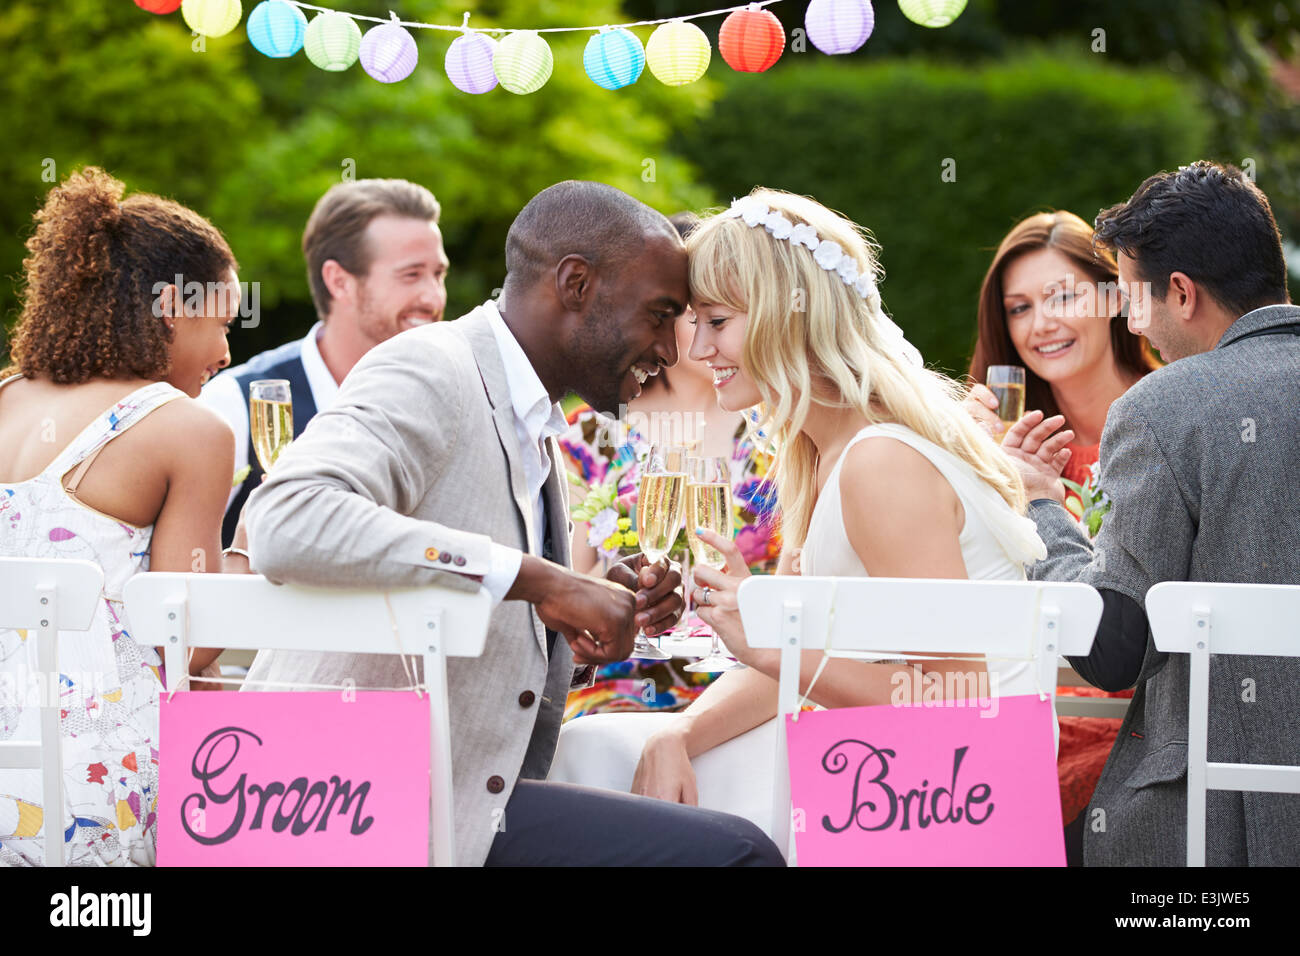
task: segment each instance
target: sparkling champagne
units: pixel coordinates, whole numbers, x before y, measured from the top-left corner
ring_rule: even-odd
[[[712,531],[724,538],[730,538],[732,533],[732,507],[730,486],[726,483],[689,483],[686,490],[687,500],[687,536],[696,563],[720,570],[726,562],[721,552],[707,544],[695,535],[695,528],[702,528]]]
[[[640,549],[651,563],[661,561],[672,547],[681,524],[686,477],[684,473],[654,473],[641,475],[637,503],[637,527]]]
[[[1025,415],[1026,392],[1024,383],[1004,382],[998,383],[990,383],[988,387],[998,400],[997,416],[1002,423],[1004,431],[1016,423]]]
[[[253,397],[250,401],[250,424],[253,443],[258,460],[264,472],[269,472],[283,450],[293,440],[292,402],[272,401]]]

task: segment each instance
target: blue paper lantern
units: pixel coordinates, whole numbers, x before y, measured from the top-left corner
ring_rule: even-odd
[[[848,54],[860,48],[871,34],[874,26],[874,11],[870,0],[812,0],[806,11],[805,21],[808,37],[820,52],[830,55]]]
[[[302,48],[308,24],[306,17],[300,8],[283,0],[263,0],[250,14],[246,27],[249,40],[253,47],[266,56],[274,58],[291,57]]]
[[[629,31],[623,28],[613,29],[605,28],[592,36],[585,48],[583,60],[585,70],[594,83],[608,90],[616,90],[636,82],[645,66],[645,52],[639,39]]]

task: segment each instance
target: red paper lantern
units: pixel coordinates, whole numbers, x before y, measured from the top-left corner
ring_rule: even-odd
[[[137,6],[151,13],[162,15],[173,13],[181,6],[183,0],[134,0]]]
[[[785,39],[783,28],[777,16],[751,3],[748,9],[734,11],[724,21],[720,29],[718,45],[722,57],[733,69],[743,72],[762,72],[768,70],[780,57],[784,49]]]

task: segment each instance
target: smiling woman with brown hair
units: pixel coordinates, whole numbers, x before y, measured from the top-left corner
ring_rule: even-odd
[[[990,365],[1019,365],[1025,368],[1026,410],[1041,410],[1046,418],[1061,413],[1075,436],[1063,477],[1080,484],[1087,480],[1090,467],[1097,461],[1100,438],[1110,404],[1144,375],[1161,366],[1144,338],[1128,331],[1119,291],[1117,267],[1113,254],[1103,249],[1094,250],[1092,227],[1072,212],[1059,211],[1036,214],[1018,223],[1001,242],[982,284],[978,310],[978,334],[968,374],[981,387],[972,393],[993,410],[997,403],[983,386]],[[983,419],[993,425],[994,414]]]
[[[202,383],[230,360],[225,336],[240,301],[235,259],[220,232],[197,213],[169,200],[141,193],[123,199],[124,184],[92,166],[50,190],[27,245],[22,312],[12,341],[13,368],[0,381],[0,555],[7,557],[85,559],[104,569],[104,592],[89,632],[62,632],[59,646],[66,805],[60,814],[41,807],[39,771],[0,770],[0,864],[42,864],[44,826],[63,829],[69,865],[152,864],[154,857],[158,744],[158,693],[164,685],[157,649],[136,644],[125,616],[121,589],[131,576],[143,570],[220,570],[219,526],[233,468],[233,435],[217,416],[194,401]],[[25,632],[0,629],[0,674],[20,688],[39,676]],[[0,740],[35,739],[40,709],[21,700],[0,704]],[[199,673],[220,651],[205,649],[191,659],[191,673]]]
[[[1076,433],[1061,477],[1080,485],[1087,483],[1099,457],[1100,439],[1110,405],[1146,374],[1161,366],[1145,338],[1128,331],[1114,254],[1094,244],[1094,229],[1072,212],[1060,211],[1036,214],[1018,223],[1003,239],[986,274],[978,303],[978,336],[968,373],[974,382],[967,408],[992,427],[996,422],[997,399],[983,385],[990,365],[1019,365],[1025,367],[1026,409],[1065,417],[1065,427]],[[1080,816],[1092,794],[1118,730],[1118,718],[1061,716],[1058,771],[1071,863],[1081,854],[1078,829]],[[1111,694],[1092,688],[1061,687],[1062,696],[1132,696],[1132,690]],[[1078,506],[1080,497],[1067,487],[1067,495]]]

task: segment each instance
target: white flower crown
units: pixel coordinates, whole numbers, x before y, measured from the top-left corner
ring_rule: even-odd
[[[806,247],[812,254],[817,265],[828,272],[833,272],[867,302],[884,338],[892,343],[900,356],[910,364],[920,367],[925,366],[921,354],[906,338],[901,328],[881,311],[879,293],[872,273],[860,273],[857,260],[833,240],[820,239],[814,227],[805,223],[793,224],[779,212],[771,209],[755,196],[746,196],[734,200],[730,207],[719,214],[719,218],[740,218],[750,227],[763,226],[773,238]]]

